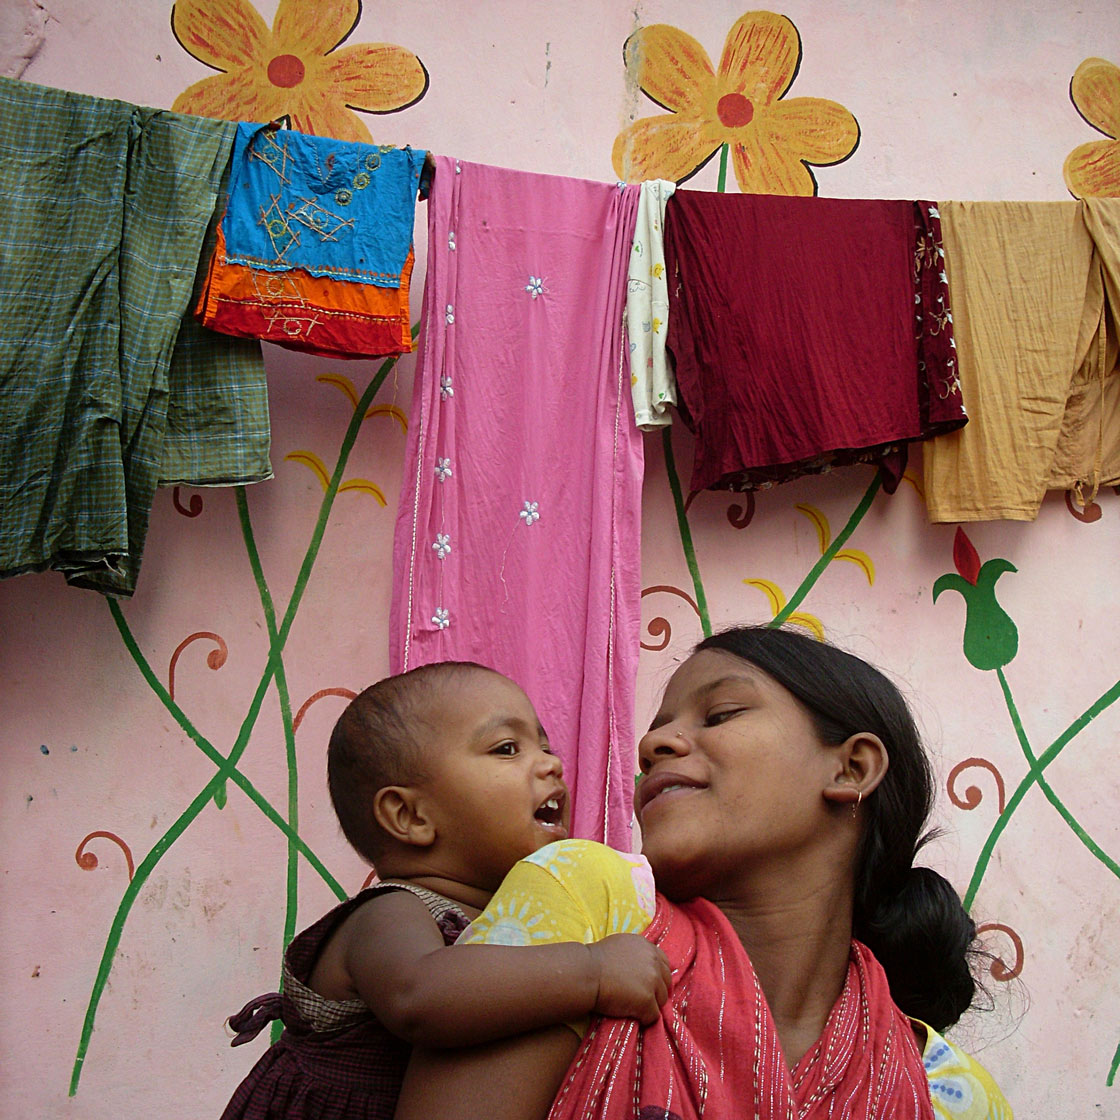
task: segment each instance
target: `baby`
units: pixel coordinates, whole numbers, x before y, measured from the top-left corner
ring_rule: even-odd
[[[286,1029],[237,1089],[221,1120],[285,1117],[302,1120],[359,1120],[392,1116],[411,1047],[462,1047],[582,1018],[591,1012],[652,1022],[666,998],[670,971],[661,951],[641,937],[621,933],[586,946],[575,942],[527,947],[488,945],[449,947],[520,859],[568,835],[569,805],[561,768],[527,695],[508,678],[471,662],[445,662],[416,669],[376,683],[354,699],[337,722],[328,747],[328,779],[332,801],[347,840],[377,868],[381,881],[340,905],[294,939],[285,954],[282,997],[273,994],[249,1003],[230,1023],[241,1032],[232,1045],[251,1040],[271,1019],[282,1018]]]

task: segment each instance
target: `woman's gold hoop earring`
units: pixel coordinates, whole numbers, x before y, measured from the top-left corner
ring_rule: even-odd
[[[862,789],[857,789],[857,798],[856,802],[852,803],[851,809],[853,820],[858,816],[858,808],[862,801]]]

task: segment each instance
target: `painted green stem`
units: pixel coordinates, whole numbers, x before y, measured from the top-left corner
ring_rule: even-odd
[[[1078,838],[1096,859],[1103,863],[1114,875],[1120,878],[1120,867],[1092,838],[1058,797],[1041,771],[1037,772],[1037,782],[1047,799]],[[1002,668],[998,668],[997,673],[1012,722],[1022,749],[1030,767],[1034,770],[1038,768],[1038,760],[1035,756],[1027,738],[1008,683]]]
[[[1120,681],[1117,681],[1065,729],[1035,761],[1014,791],[993,826],[977,860],[972,877],[963,899],[965,910],[970,909],[986,872],[996,843],[1025,795],[1051,763],[1055,760],[1067,744],[1099,714],[1120,698]]]
[[[671,440],[671,428],[666,426],[663,430],[663,444],[665,464],[676,511],[677,521],[683,549],[694,587],[695,597],[704,637],[711,637],[712,631],[706,598],[701,578],[685,509],[681,486],[676,469]]]
[[[268,663],[255,692],[230,755],[224,758],[219,755],[217,772],[153,847],[138,866],[119,903],[103,952],[87,1009],[68,1093],[73,1096],[76,1092],[94,1024],[97,1008],[108,978],[126,919],[140,890],[164,854],[200,813],[227,779],[236,779],[238,762],[246,746],[274,671],[274,663],[271,654]],[[110,609],[119,613],[120,608],[110,600]]]
[[[847,541],[868,511],[881,485],[882,481],[880,473],[876,472],[875,476],[845,526],[825,550],[819,560],[810,571],[786,604],[768,625],[772,627],[781,626],[803,601],[829,564]]]
[[[725,143],[721,146],[720,155],[720,160],[717,187],[717,192],[721,193],[725,193],[729,145]]]
[[[292,831],[288,837],[286,867],[286,899],[285,918],[282,937],[282,949],[286,948],[294,936],[298,899],[298,851],[291,839],[292,834],[298,834],[298,764],[295,750],[294,727],[285,666],[279,649],[275,610],[255,540],[244,486],[237,486],[236,491],[237,507],[245,546],[265,617],[271,652],[275,649],[276,665],[276,686],[280,705],[288,773],[288,822]],[[274,1021],[271,1027],[271,1039],[275,1042],[283,1031],[282,1022]]]
[[[391,357],[382,364],[360,398],[349,423],[341,444],[338,461],[330,479],[320,507],[320,512],[302,565],[296,579],[291,598],[280,625],[278,636],[281,643],[285,643],[324,536],[327,521],[349,457],[367,410],[390,370],[396,365],[397,357]]]
[[[232,780],[248,793],[252,787],[236,768],[254,728],[267,689],[277,671],[279,656],[297,613],[321,544],[327,521],[351,451],[368,408],[397,358],[384,361],[360,398],[346,430],[335,467],[328,484],[304,559],[297,575],[289,603],[270,647],[267,661],[230,754],[224,758],[194,730],[153,673],[128,632],[118,603],[109,599],[109,607],[126,643],[147,681],[194,742],[217,764],[216,772],[138,866],[123,895],[109,932],[88,1003],[68,1093],[75,1096],[99,1005],[126,920],[139,891],[164,854],[184,832],[227,780]],[[282,831],[290,835],[290,826],[254,789],[250,797]],[[347,895],[316,859],[317,867],[341,898]],[[296,835],[300,851],[310,857],[310,851]]]
[[[671,429],[667,426],[663,430],[664,459],[674,502],[682,546],[693,584],[698,611],[704,637],[711,636],[712,630],[706,598],[700,575],[686,512],[671,442]],[[728,144],[722,144],[720,152],[720,161],[717,188],[718,193],[725,193],[728,153]]]
[[[225,765],[227,759],[207,739],[200,734],[186,715],[172,698],[145,658],[129,628],[118,601],[107,599],[110,611],[124,644],[144,678],[163,705],[191,740],[219,769]],[[285,819],[243,773],[236,769],[229,777],[262,812],[268,820],[278,827],[340,899],[346,899],[347,893],[314,852],[290,826]]]
[[[1094,856],[1108,867],[1113,874],[1120,878],[1120,867],[1093,840],[1056,795],[1038,767],[1038,763],[1029,742],[1002,667],[997,672],[1008,710],[1021,747],[1032,771],[1036,773],[1038,783],[1044,794],[1074,833]],[[1112,1087],[1118,1064],[1120,1060],[1120,1045],[1117,1046],[1106,1079],[1106,1085]]]

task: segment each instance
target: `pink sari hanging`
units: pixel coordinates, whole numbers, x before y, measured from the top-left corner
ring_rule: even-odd
[[[621,331],[626,277],[639,189],[509,170],[438,157],[429,204],[429,241],[422,330],[401,498],[395,529],[391,651],[393,673],[445,659],[470,659],[491,666],[520,683],[536,706],[573,792],[572,834],[629,850],[634,762],[633,703],[640,630],[640,509],[642,446],[630,403],[630,372]]]

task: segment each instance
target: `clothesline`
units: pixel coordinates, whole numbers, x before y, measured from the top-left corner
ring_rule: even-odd
[[[447,658],[483,661],[519,681],[533,698],[567,767],[575,834],[629,848],[634,694],[640,633],[642,440],[637,424],[663,424],[674,410],[696,433],[692,487],[760,487],[866,460],[898,480],[908,442],[925,438],[926,499],[933,519],[1033,518],[1046,488],[1120,482],[1116,321],[1120,320],[1120,199],[1061,203],[944,203],[729,195],[520,172],[438,156],[431,190],[422,325],[394,546],[390,652],[393,671]],[[203,120],[0,79],[0,233],[15,265],[0,276],[0,317],[23,330],[0,341],[5,425],[0,434],[0,576],[56,567],[74,584],[122,596],[135,588],[153,494],[158,483],[230,484],[271,477],[262,338],[316,353],[356,357],[409,351],[413,222],[427,153],[406,147],[351,144],[264,126]],[[67,222],[36,200],[57,196]],[[198,327],[192,309],[223,332]]]
[[[346,143],[274,127],[203,120],[4,79],[3,176],[6,234],[19,260],[0,290],[7,321],[29,324],[0,354],[17,407],[0,438],[4,523],[0,575],[57,567],[74,583],[121,595],[133,591],[155,484],[223,485],[270,478],[265,372],[258,345],[198,329],[187,309],[189,299],[209,327],[334,356],[360,357],[411,350],[409,292],[415,201],[432,158],[423,150]],[[940,203],[711,194],[643,183],[630,252],[626,314],[635,421],[648,430],[678,413],[697,434],[693,487],[759,488],[854,461],[877,462],[897,480],[909,440],[928,437],[924,489],[931,520],[1033,519],[1047,488],[1071,489],[1080,500],[1120,480],[1120,415],[1115,322],[1120,318],[1120,201]],[[90,149],[72,168],[60,163],[59,195],[80,211],[75,185],[104,158],[126,168],[158,137],[167,137],[177,196],[154,178],[127,199],[110,176],[100,179],[96,236],[117,228],[156,273],[171,271],[176,279],[138,296],[118,277],[92,303],[79,300],[105,253],[69,243],[64,226],[20,198],[41,191],[26,171],[33,153]],[[122,353],[76,354],[62,342],[110,322],[122,333]],[[106,398],[104,391],[73,395],[72,387],[104,382],[123,403],[112,416],[79,415],[67,401]],[[64,261],[53,315],[29,314],[22,302]],[[28,484],[25,445],[53,446],[60,438],[69,450]],[[528,267],[522,286],[530,299],[550,303],[549,277]],[[921,316],[916,349],[905,336],[915,307]],[[181,216],[175,238],[167,233],[170,212]],[[142,324],[125,311],[143,301]],[[214,424],[237,401],[233,422]],[[917,205],[917,225],[901,220]]]

